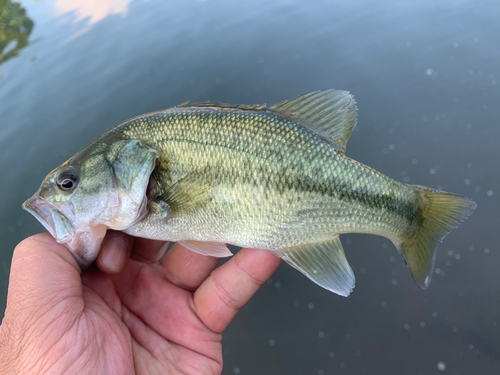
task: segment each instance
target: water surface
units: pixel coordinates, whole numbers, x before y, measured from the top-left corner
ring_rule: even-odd
[[[359,124],[348,145],[347,155],[399,181],[447,190],[473,198],[479,206],[473,216],[439,245],[431,289],[419,291],[393,245],[383,238],[365,235],[341,236],[349,260],[356,275],[356,287],[350,298],[342,298],[320,288],[284,264],[224,333],[225,374],[440,374],[500,374],[500,248],[499,218],[500,62],[500,5],[487,1],[272,1],[261,1],[59,0],[21,1],[1,0],[0,5],[26,12],[0,15],[0,85],[0,234],[3,242],[0,252],[0,311],[4,310],[11,256],[17,242],[43,229],[32,216],[21,210],[21,203],[37,189],[44,175],[109,128],[133,116],[179,104],[187,100],[271,104],[316,89],[334,88],[350,90],[357,98]]]

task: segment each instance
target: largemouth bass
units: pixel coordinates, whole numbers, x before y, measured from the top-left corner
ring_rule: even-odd
[[[342,296],[348,296],[354,286],[354,274],[346,258],[338,235],[346,233],[365,233],[384,236],[393,242],[406,262],[418,286],[425,289],[429,286],[434,265],[436,244],[473,212],[477,204],[468,198],[420,186],[405,185],[345,156],[345,148],[356,124],[356,107],[354,97],[346,91],[327,90],[312,92],[270,107],[263,105],[233,105],[217,103],[185,103],[169,109],[136,117],[112,128],[48,175],[35,195],[22,206],[35,216],[56,239],[68,247],[83,268],[95,261],[107,229],[121,230],[134,236],[169,241],[179,241],[190,250],[209,256],[223,257],[232,255],[226,245],[268,249],[319,285]]]

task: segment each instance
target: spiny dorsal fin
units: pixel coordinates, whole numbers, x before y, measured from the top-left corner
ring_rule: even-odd
[[[255,104],[251,105],[245,104],[234,104],[215,102],[211,102],[207,101],[203,102],[191,103],[188,101],[183,103],[176,106],[176,108],[193,107],[199,107],[203,108],[210,107],[214,108],[231,109],[249,110],[254,111],[263,111],[267,110],[267,104]]]
[[[342,245],[338,236],[327,242],[290,247],[278,252],[277,255],[282,257],[286,262],[301,272],[318,285],[328,290],[343,296],[348,296],[354,287],[355,279],[353,272],[345,256]]]
[[[271,111],[277,112],[288,118],[294,119],[300,121],[329,138],[339,145],[344,153],[348,141],[353,131],[356,124],[356,103],[352,94],[346,91],[330,89],[328,90],[316,91],[305,94],[291,100],[287,100],[276,104],[268,109]]]

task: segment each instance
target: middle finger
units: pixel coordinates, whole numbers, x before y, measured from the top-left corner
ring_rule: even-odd
[[[216,258],[211,256],[206,256],[192,252],[181,245],[176,243],[169,251],[161,262],[161,265],[169,281],[185,289],[192,291],[196,290],[203,281],[207,278],[220,262],[220,258]]]

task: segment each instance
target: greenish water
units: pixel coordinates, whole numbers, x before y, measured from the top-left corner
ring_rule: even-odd
[[[435,271],[430,289],[419,291],[393,245],[385,239],[366,235],[346,235],[341,238],[356,277],[356,288],[348,299],[324,291],[285,264],[242,311],[223,336],[225,374],[440,374],[500,374],[500,237],[499,228],[500,166],[500,106],[500,4],[489,1],[272,1],[262,1],[58,0],[22,1],[0,0],[0,237],[0,302],[4,311],[11,255],[16,244],[28,235],[44,230],[33,217],[21,210],[21,203],[37,189],[43,177],[102,132],[130,117],[176,105],[187,100],[271,104],[316,89],[334,88],[350,90],[357,98],[359,124],[348,145],[347,155],[397,180],[447,190],[473,198],[479,204],[473,216],[439,245]]]

